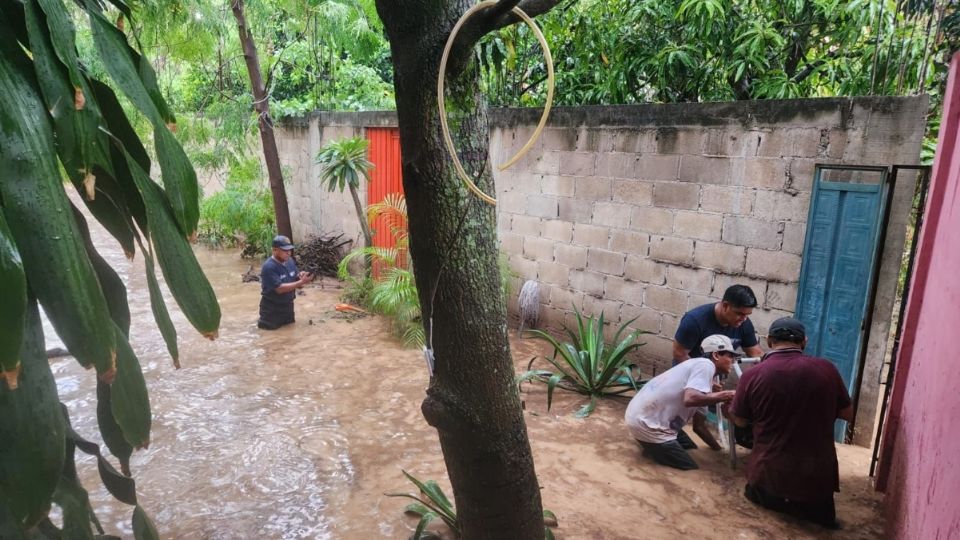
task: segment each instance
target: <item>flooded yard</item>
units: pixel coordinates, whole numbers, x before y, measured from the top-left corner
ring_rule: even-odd
[[[233,251],[195,250],[217,293],[224,314],[219,339],[211,343],[195,333],[170,302],[181,340],[181,370],[174,369],[152,317],[140,257],[129,263],[118,250],[101,250],[127,283],[133,320],[130,340],[144,367],[153,409],[153,430],[149,449],[135,452],[131,462],[140,500],[164,538],[242,539],[246,538],[407,539],[417,520],[402,513],[407,500],[383,496],[385,492],[413,491],[401,468],[422,479],[435,479],[450,493],[436,432],[423,421],[419,407],[429,380],[421,353],[403,347],[389,334],[387,320],[372,316],[349,321],[332,309],[340,294],[331,281],[305,288],[297,303],[297,324],[272,332],[256,329],[259,284],[239,280],[250,264]],[[882,536],[880,501],[867,480],[870,456],[868,449],[844,446],[839,449],[842,492],[836,497],[843,531],[831,532],[762,510],[743,499],[743,470],[731,470],[722,454],[705,449],[692,451],[702,469],[685,473],[658,466],[643,457],[622,424],[626,400],[604,400],[589,419],[573,418],[583,399],[560,391],[548,413],[544,387],[525,385],[522,397],[544,505],[558,515],[557,539],[673,538],[679,534],[705,538],[876,538]],[[95,416],[95,375],[80,368],[71,357],[52,361],[61,396],[80,435],[99,442]],[[131,508],[113,500],[101,486],[93,459],[79,456],[81,476],[107,532],[131,537]],[[532,356],[546,352],[538,341],[514,340],[515,363],[520,370]],[[112,242],[100,231],[101,247]]]

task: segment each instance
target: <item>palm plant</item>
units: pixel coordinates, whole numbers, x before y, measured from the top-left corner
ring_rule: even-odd
[[[349,188],[364,238],[364,247],[372,247],[372,234],[360,201],[358,192],[361,177],[369,182],[368,172],[374,166],[366,157],[368,141],[358,137],[335,140],[331,141],[319,151],[316,157],[316,162],[322,166],[320,181],[327,186],[328,191],[338,190],[342,193],[345,188]]]
[[[366,217],[370,225],[378,222],[387,227],[393,240],[393,247],[366,246],[352,250],[338,265],[338,278],[348,282],[346,293],[369,309],[392,319],[394,330],[406,345],[422,346],[425,342],[418,293],[408,255],[407,215],[404,195],[397,193],[386,194],[383,200],[368,207]],[[380,271],[376,279],[366,275],[358,279],[349,274],[349,264],[358,257],[363,257]]]
[[[454,505],[436,482],[432,480],[422,481],[411,475],[404,470],[403,474],[418,488],[420,494],[398,493],[386,493],[385,496],[409,498],[415,501],[405,508],[405,512],[421,516],[411,540],[423,540],[437,538],[435,534],[425,531],[426,526],[435,519],[439,518],[447,525],[456,537],[461,536],[460,526]],[[543,510],[545,537],[549,540],[553,540],[554,536],[550,527],[558,526],[556,516],[549,510]]]
[[[621,340],[628,327],[636,319],[631,319],[619,327],[612,340],[613,346],[607,344],[603,336],[604,316],[602,311],[598,320],[591,316],[584,319],[580,312],[574,307],[577,323],[576,333],[567,328],[564,329],[571,342],[561,343],[552,336],[540,330],[528,330],[529,334],[552,345],[554,349],[552,356],[543,356],[556,370],[533,370],[532,365],[539,357],[531,358],[526,372],[517,377],[517,385],[527,381],[538,381],[546,383],[548,411],[552,404],[553,390],[558,387],[589,396],[591,400],[577,411],[576,417],[587,417],[595,409],[598,398],[613,395],[620,395],[639,388],[627,354],[643,345],[635,341],[645,331],[639,330],[630,332]]]

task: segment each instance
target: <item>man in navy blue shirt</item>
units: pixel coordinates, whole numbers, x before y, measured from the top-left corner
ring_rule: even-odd
[[[760,357],[763,353],[760,347],[754,327],[749,318],[757,304],[756,296],[750,287],[737,284],[727,288],[721,301],[699,306],[689,311],[683,316],[676,332],[673,344],[673,357],[675,364],[690,358],[697,358],[703,356],[700,344],[708,335],[721,334],[730,338],[735,348],[742,348],[745,357]]]
[[[673,364],[678,364],[690,358],[699,358],[704,356],[700,344],[707,336],[719,334],[729,337],[735,349],[740,348],[746,357],[759,357],[763,354],[753,325],[749,318],[757,304],[756,297],[750,286],[736,284],[727,288],[720,302],[701,305],[689,311],[683,316],[676,332],[673,344]],[[693,429],[713,450],[722,449],[706,426],[705,410],[693,417]],[[684,448],[696,448],[695,443],[681,430],[678,435],[678,440]],[[742,436],[738,434],[738,442],[748,447],[751,443],[747,437],[750,431],[746,430]]]
[[[294,302],[296,294],[296,289],[302,288],[312,277],[309,272],[299,272],[292,258],[292,251],[294,247],[287,236],[277,235],[272,242],[272,256],[266,260],[261,269],[260,279],[261,285],[261,296],[258,327],[264,329],[273,330],[285,325],[295,322],[294,309]]]

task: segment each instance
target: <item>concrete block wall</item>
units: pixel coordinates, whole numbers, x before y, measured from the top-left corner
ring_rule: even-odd
[[[649,375],[670,367],[672,337],[684,311],[717,300],[729,284],[742,283],[752,287],[761,303],[751,318],[762,337],[773,320],[794,311],[815,163],[881,165],[917,163],[924,124],[925,98],[867,98],[557,109],[531,152],[510,169],[496,174],[501,245],[520,281],[535,279],[541,282],[541,321],[554,330],[572,324],[574,308],[592,316],[603,311],[612,328],[635,318],[634,327],[650,332],[640,353],[642,370]],[[508,160],[533,132],[537,111],[501,110],[492,113],[491,156],[493,165]],[[913,182],[901,182],[886,250],[888,274],[899,269],[892,252],[902,250],[904,221],[908,211],[902,199],[912,194]],[[891,302],[877,300],[886,310],[873,320],[889,323]]]
[[[286,121],[275,131],[287,188],[288,201],[295,238],[299,240],[311,235],[343,234],[357,245],[362,244],[362,234],[350,192],[330,192],[319,183],[320,167],[315,162],[316,153],[331,140],[347,137],[363,137],[367,127],[389,127],[397,125],[395,114],[391,112],[365,112],[355,113],[333,112],[319,112],[303,118]],[[366,206],[367,186],[362,179],[359,191],[361,203]]]
[[[604,311],[610,332],[626,321],[647,332],[638,359],[645,376],[657,373],[670,366],[672,336],[685,310],[717,300],[729,284],[742,283],[753,287],[760,304],[751,318],[762,337],[774,319],[794,312],[815,164],[885,165],[918,163],[928,101],[925,96],[903,98],[860,98],[596,107],[556,108],[532,150],[509,170],[495,173],[501,248],[517,276],[515,291],[526,279],[540,280],[541,322],[552,331],[573,323],[573,308],[592,316]],[[329,193],[320,188],[314,155],[332,137],[362,135],[367,127],[397,126],[394,112],[318,113],[285,123],[277,132],[282,159],[289,178],[288,191],[296,236],[342,232],[358,241],[360,233],[349,194]],[[858,420],[854,441],[869,446],[879,392],[878,377],[882,367],[915,177],[898,181],[882,256],[866,364],[861,381]],[[522,147],[534,131],[541,111],[533,109],[491,109],[490,154],[494,170]],[[512,313],[517,313],[516,297],[509,304]]]

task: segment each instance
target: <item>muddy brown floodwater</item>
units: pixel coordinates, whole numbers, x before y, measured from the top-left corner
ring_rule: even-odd
[[[174,370],[151,314],[141,258],[129,263],[105,232],[95,229],[98,244],[128,286],[132,316],[131,340],[144,368],[154,413],[151,447],[134,453],[132,467],[141,504],[152,516],[163,538],[197,539],[296,538],[334,539],[409,538],[417,519],[403,514],[407,500],[383,496],[385,492],[413,491],[401,472],[403,468],[422,479],[436,479],[450,493],[435,431],[425,423],[418,408],[429,379],[418,351],[404,348],[389,334],[387,321],[375,316],[349,321],[332,310],[340,291],[313,285],[297,301],[297,324],[272,333],[255,327],[260,284],[239,281],[248,264],[234,251],[195,250],[216,291],[224,314],[219,339],[211,343],[194,333],[169,297],[172,315],[179,332],[182,369]],[[643,457],[623,426],[624,400],[603,400],[589,419],[573,418],[583,399],[560,391],[548,413],[544,388],[525,384],[522,395],[544,506],[558,515],[557,539],[673,538],[680,534],[696,538],[881,538],[880,500],[867,480],[870,455],[866,448],[839,447],[842,492],[836,497],[844,531],[829,532],[756,508],[742,497],[743,469],[731,470],[722,455],[702,448],[692,452],[702,469],[684,472],[659,467]],[[100,442],[95,422],[95,374],[81,369],[71,357],[52,362],[60,393],[81,436]],[[131,508],[113,500],[101,486],[93,459],[78,454],[82,480],[108,533],[131,537]],[[545,348],[533,340],[514,340],[513,351],[518,370]],[[52,336],[47,347],[60,344]]]

